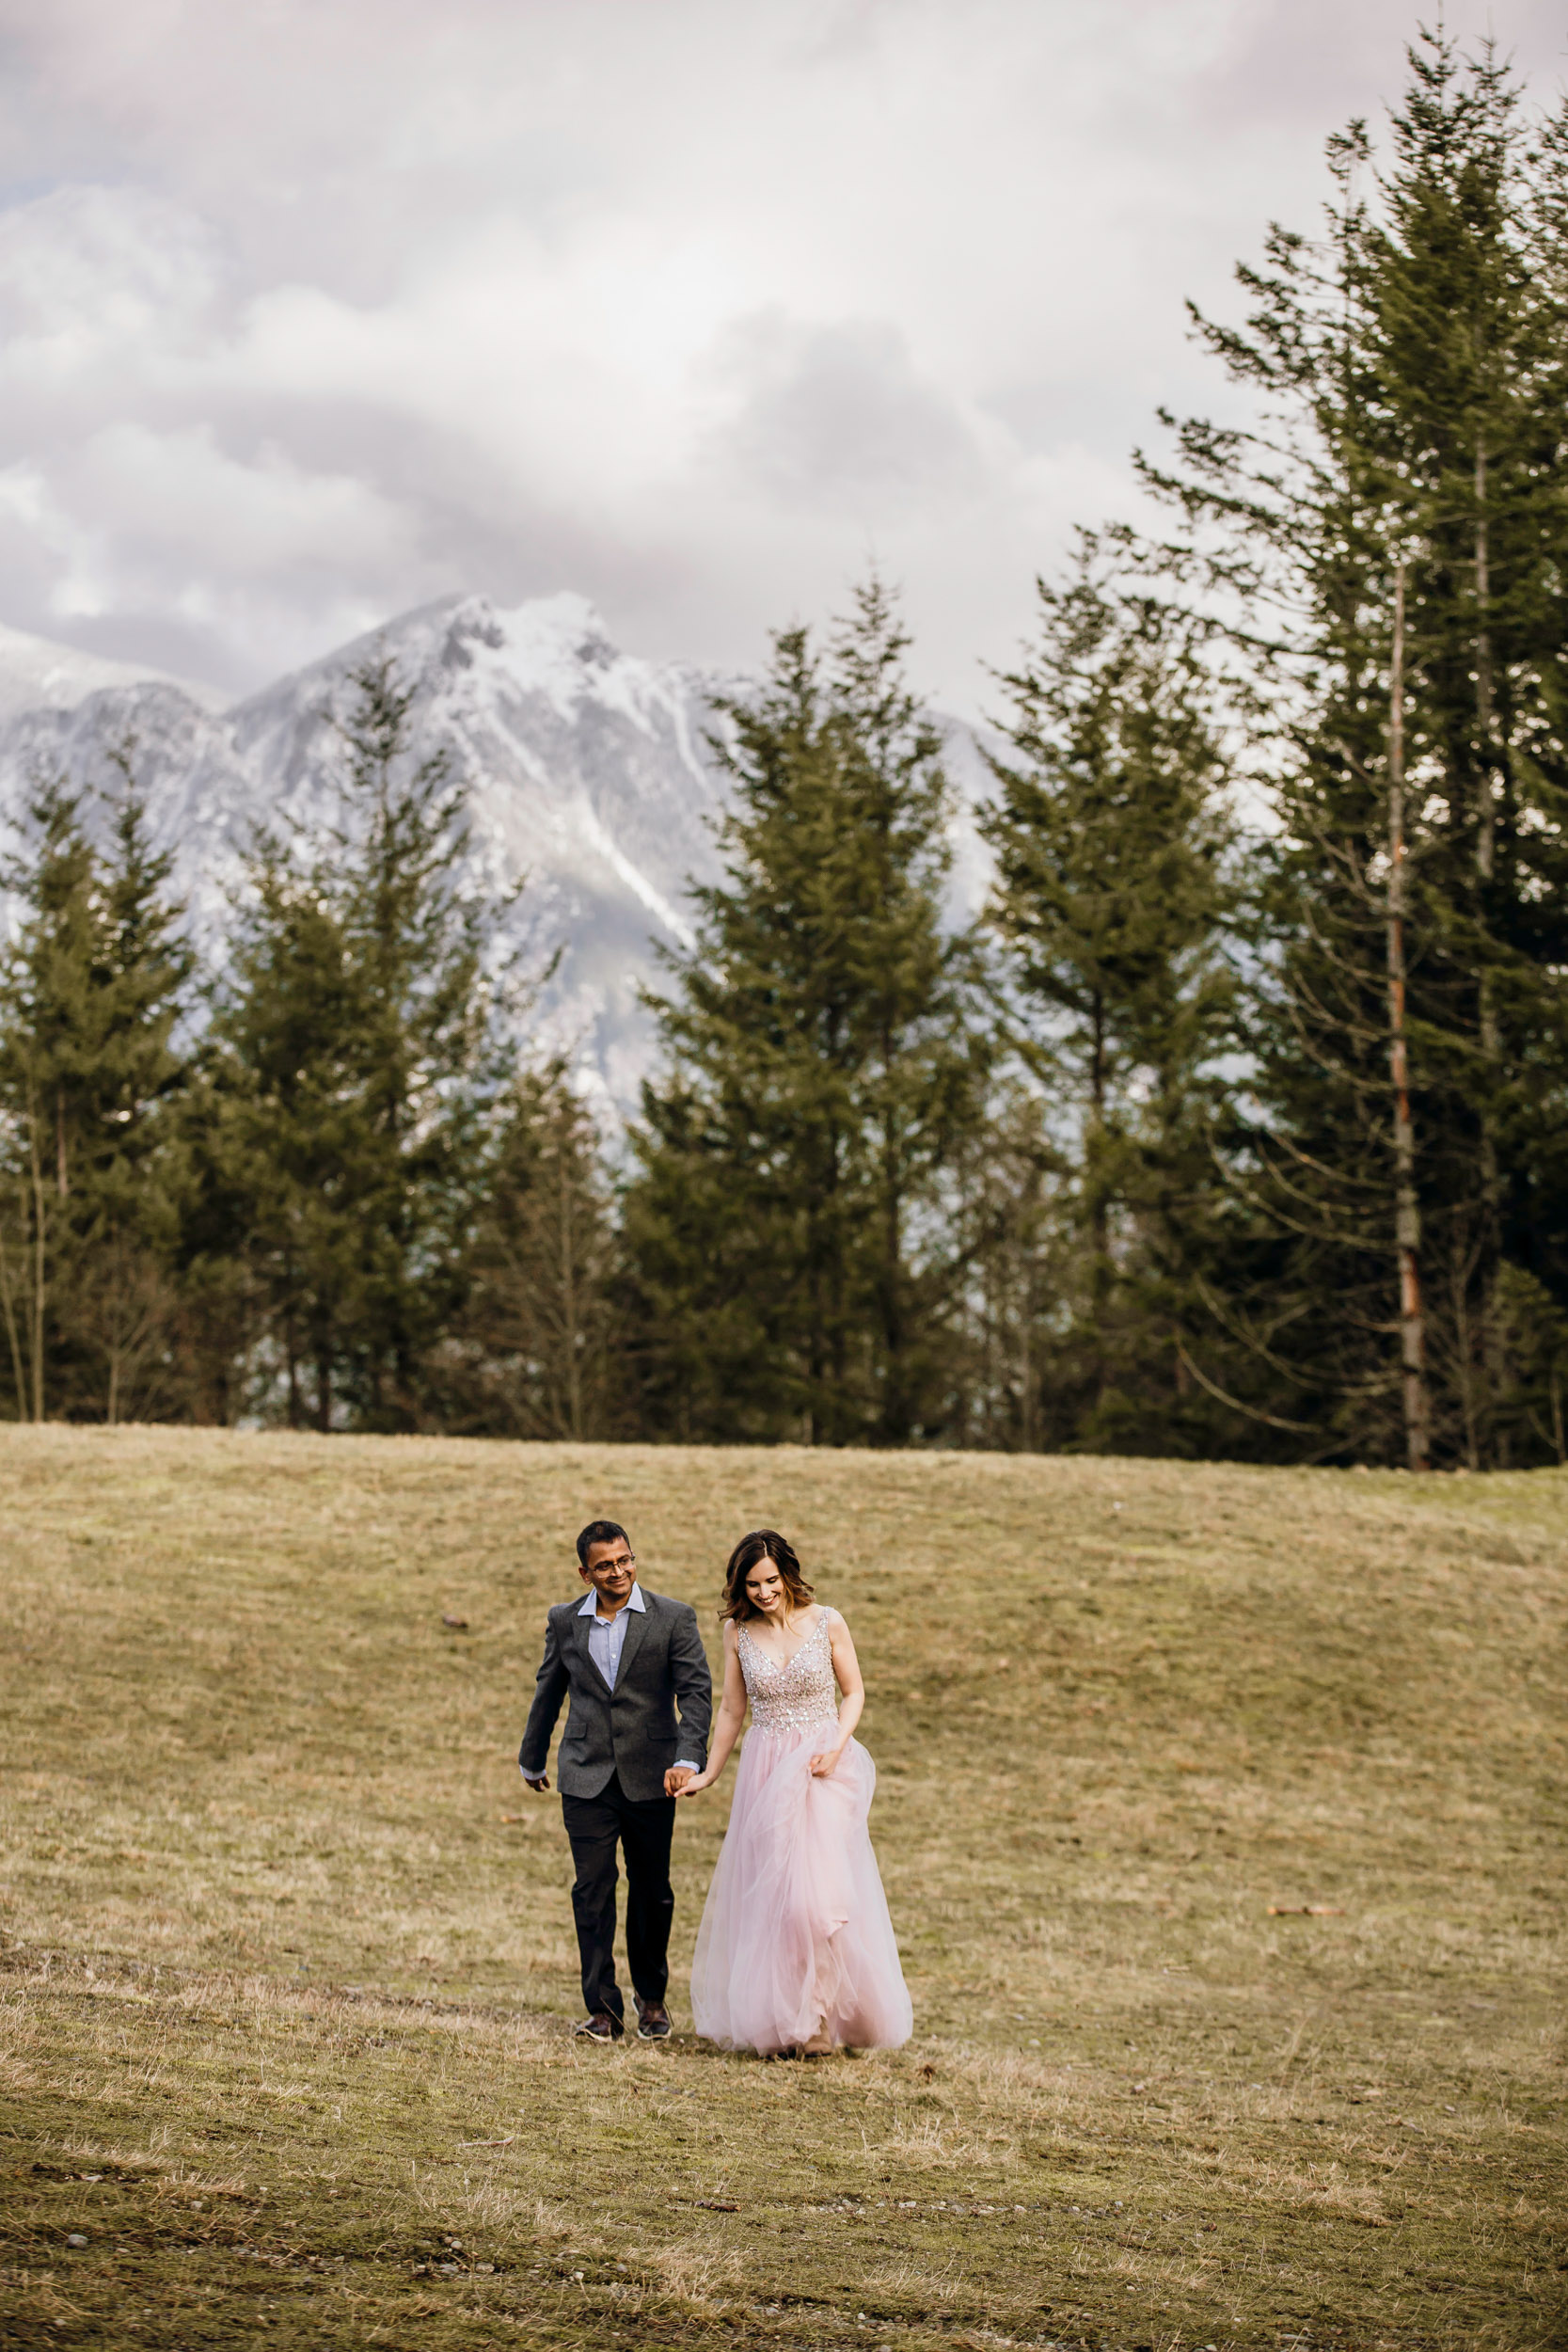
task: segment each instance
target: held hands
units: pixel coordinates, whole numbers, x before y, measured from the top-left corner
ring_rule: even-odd
[[[664,1776],[664,1790],[667,1797],[674,1797],[689,1792],[692,1787],[705,1787],[709,1785],[705,1776],[694,1776],[690,1768],[678,1766],[668,1769]],[[547,1774],[531,1776],[524,1774],[525,1785],[537,1793],[548,1793],[549,1782]]]
[[[701,1792],[712,1785],[717,1776],[710,1770],[695,1774],[673,1769],[666,1776],[666,1793],[687,1798]],[[808,1768],[813,1777],[832,1777],[842,1756],[843,1749],[836,1747],[812,1755]]]

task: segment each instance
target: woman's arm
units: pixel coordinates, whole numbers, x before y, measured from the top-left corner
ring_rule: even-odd
[[[687,1781],[676,1794],[683,1798],[699,1792],[715,1783],[721,1773],[741,1729],[747,1709],[747,1695],[736,1646],[735,1622],[727,1619],[724,1628],[724,1677],[722,1697],[705,1770]]]
[[[850,1739],[864,1708],[864,1686],[852,1639],[843,1617],[833,1611],[829,1617],[831,1645],[833,1669],[844,1700],[838,1714],[838,1734],[832,1746],[812,1756],[809,1767],[814,1776],[831,1776]]]

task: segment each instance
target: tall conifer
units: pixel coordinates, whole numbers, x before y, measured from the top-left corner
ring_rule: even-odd
[[[1172,607],[1130,592],[1094,535],[1085,533],[1065,584],[1041,580],[1039,638],[1020,668],[1006,675],[1008,754],[991,760],[1000,790],[984,825],[998,864],[993,916],[1010,948],[1024,1049],[1070,1137],[1082,1272],[1069,1332],[1057,1321],[1057,1378],[1075,1393],[1068,1423],[1076,1441],[1145,1445],[1189,1441],[1209,1414],[1201,1397],[1190,1405],[1180,1340],[1196,1308],[1191,1287],[1211,1247],[1215,1177],[1210,1144],[1221,1053],[1233,1040],[1234,982],[1225,940],[1237,910],[1227,861],[1233,835],[1212,683],[1193,630]]]
[[[341,821],[293,836],[262,832],[254,846],[230,978],[217,1009],[205,1171],[260,1287],[287,1418],[321,1427],[415,1428],[422,1423],[427,1356],[461,1296],[463,1254],[484,1186],[509,1062],[503,1033],[504,987],[492,947],[495,909],[466,892],[459,873],[467,844],[463,802],[442,753],[419,762],[411,751],[413,696],[380,660],[356,672],[341,730],[345,758]]]
[[[112,1421],[167,1408],[176,1399],[174,1304],[169,1270],[177,1223],[175,1157],[168,1104],[183,1071],[175,1038],[191,965],[169,885],[170,859],[151,849],[128,743],[110,752],[119,788],[110,804],[108,848],[97,849],[84,820],[84,797],[46,785],[32,799],[28,843],[4,878],[22,904],[22,922],[0,976],[0,1290],[17,1413],[25,1419],[62,1414]]]
[[[647,1331],[642,1390],[655,1424],[673,1435],[780,1437],[899,1443],[941,1422],[950,1402],[941,1343],[954,1282],[942,1192],[977,1115],[980,1049],[968,1014],[969,944],[943,933],[940,905],[949,860],[939,738],[921,716],[902,673],[906,640],[885,590],[873,580],[823,657],[801,628],[782,633],[761,694],[723,706],[729,731],[719,750],[734,782],[734,803],[721,828],[724,880],[696,893],[700,938],[691,955],[673,960],[673,989],[655,1002],[669,1058],[668,1073],[645,1090],[637,1174],[626,1194],[627,1245]]]
[[[1259,1378],[1284,1414],[1323,1427],[1328,1441],[1423,1459],[1427,1393],[1436,1450],[1488,1461],[1508,1442],[1506,1318],[1497,1307],[1500,1266],[1537,1256],[1527,1216],[1549,1147],[1530,1110],[1542,1064],[1562,1067],[1565,1004],[1548,909],[1562,898],[1562,746],[1548,716],[1568,640],[1557,559],[1568,462],[1560,283],[1536,264],[1552,199],[1519,124],[1513,88],[1488,53],[1467,65],[1440,35],[1418,43],[1382,182],[1361,124],[1330,144],[1338,194],[1322,244],[1274,230],[1263,267],[1239,272],[1251,310],[1243,328],[1197,324],[1210,347],[1259,403],[1254,430],[1182,424],[1176,465],[1146,471],[1192,525],[1166,559],[1227,615],[1252,668],[1252,705],[1283,826],[1267,854],[1272,931],[1254,1031],[1261,1119],[1238,1171],[1257,1219],[1249,1308],[1233,1296],[1228,1319],[1255,1343]]]
[[[444,1427],[479,1434],[573,1439],[618,1435],[628,1406],[614,1283],[617,1253],[610,1194],[594,1121],[560,1065],[523,1073],[504,1104],[463,1264],[464,1294],[432,1367],[432,1395]]]

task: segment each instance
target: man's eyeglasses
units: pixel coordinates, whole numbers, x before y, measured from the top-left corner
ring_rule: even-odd
[[[636,1554],[629,1551],[610,1560],[598,1562],[590,1572],[594,1574],[604,1572],[617,1572],[629,1567],[636,1567]]]

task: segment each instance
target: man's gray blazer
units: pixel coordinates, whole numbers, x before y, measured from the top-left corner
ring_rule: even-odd
[[[644,1612],[629,1613],[615,1687],[612,1693],[592,1660],[581,1597],[549,1609],[544,1656],[518,1757],[522,1772],[534,1779],[546,1773],[550,1740],[562,1701],[570,1692],[570,1711],[558,1756],[557,1779],[562,1795],[592,1798],[617,1773],[626,1797],[639,1802],[664,1796],[664,1772],[679,1758],[705,1766],[711,1712],[711,1677],[694,1610],[689,1605],[641,1588]]]

